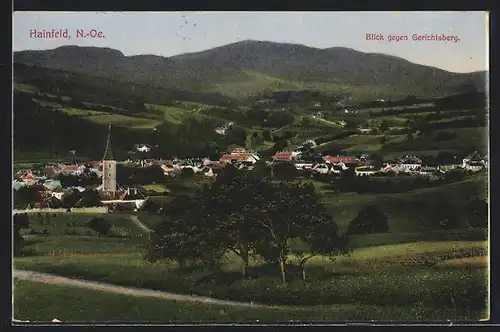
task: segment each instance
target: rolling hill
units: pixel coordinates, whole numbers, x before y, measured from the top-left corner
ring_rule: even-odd
[[[337,47],[321,49],[300,45],[248,40],[218,47],[205,51],[168,57],[149,55],[126,56],[120,51],[108,48],[65,46],[50,50],[14,52],[14,62],[18,64],[69,71],[121,81],[133,82],[137,84],[146,84],[165,89],[178,89],[193,92],[214,92],[233,97],[248,97],[249,93],[258,94],[266,90],[288,90],[307,89],[334,92],[346,91],[353,93],[359,91],[366,95],[375,96],[404,96],[410,94],[418,96],[434,97],[456,93],[460,87],[472,85],[479,89],[484,90],[486,72],[478,72],[463,74],[449,72],[439,69],[413,63],[404,59],[384,54],[364,53],[352,49]]]

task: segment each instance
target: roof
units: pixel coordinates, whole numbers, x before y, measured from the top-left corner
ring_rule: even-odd
[[[50,180],[48,181],[47,181],[42,185],[46,188],[50,190],[53,190],[58,188],[62,188],[60,181]]]
[[[78,165],[68,165],[64,167],[64,170],[67,171],[76,171],[80,168],[79,167]]]
[[[420,164],[423,162],[420,159],[416,158],[403,158],[401,161],[401,163],[408,164]]]
[[[244,147],[236,145],[232,145],[234,144],[230,145],[229,145],[227,149],[228,153],[232,152],[233,150],[237,150],[239,149],[244,150],[246,151]]]
[[[250,159],[254,159],[254,158],[253,154],[249,153],[242,153],[240,154],[228,154],[221,156],[220,160],[221,162],[226,161],[230,161],[234,160],[241,161],[246,161]]]
[[[356,163],[360,160],[358,158],[351,156],[336,156],[338,157],[330,156],[325,156],[323,157],[324,161],[332,163],[341,163],[339,162],[346,163]]]
[[[279,152],[272,156],[273,159],[286,160],[291,160],[292,158],[292,152]]]
[[[34,180],[35,178],[35,176],[30,172],[28,172],[24,174],[21,178],[24,180]]]

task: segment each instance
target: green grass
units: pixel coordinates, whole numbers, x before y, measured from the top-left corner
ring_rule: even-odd
[[[37,87],[32,85],[20,83],[15,82],[14,85],[14,90],[16,90],[31,93],[35,93],[39,91]]]
[[[141,229],[129,218],[127,214],[121,213],[111,213],[107,214],[91,213],[74,213],[49,213],[29,214],[30,224],[30,228],[40,232],[46,228],[50,235],[61,235],[70,230],[75,231],[80,235],[84,235],[90,231],[86,224],[94,217],[104,218],[109,221],[113,226],[111,232],[118,235],[134,234],[142,234]],[[23,233],[27,233],[31,229],[22,229]],[[90,234],[95,235],[92,231]]]
[[[261,277],[242,282],[239,275],[239,260],[231,255],[222,266],[215,268],[201,266],[182,269],[171,263],[145,263],[140,253],[51,255],[15,259],[15,268],[58,274],[62,276],[101,281],[118,285],[169,291],[187,294],[195,294],[219,298],[279,305],[344,304],[369,305],[411,305],[419,303],[426,306],[438,306],[482,309],[486,288],[486,271],[482,269],[443,269],[429,266],[429,261],[434,264],[451,259],[484,256],[486,251],[486,242],[449,241],[445,242],[428,242],[383,246],[355,250],[352,254],[332,262],[320,257],[313,259],[307,266],[307,275],[311,283],[306,291],[298,278],[298,271],[294,265],[287,264],[288,287],[283,287],[280,282],[278,266],[266,264],[256,258],[251,261],[251,271],[259,272]]]
[[[162,193],[169,192],[169,191],[164,185],[160,184],[152,184],[148,185],[143,185],[142,187],[146,190],[150,191],[154,191],[158,193]]]
[[[385,110],[401,110],[404,108],[408,110],[409,110],[421,107],[425,107],[434,106],[434,102],[429,102],[431,103],[425,102],[427,103],[420,103],[412,105],[398,106],[392,106],[386,107],[388,106],[382,106],[371,108],[366,108],[360,109],[364,112],[375,112]]]
[[[354,218],[361,209],[369,205],[374,205],[387,215],[389,224],[389,231],[392,233],[399,233],[418,232],[435,229],[437,226],[430,223],[432,212],[426,204],[438,202],[446,195],[459,211],[459,215],[465,215],[464,208],[464,203],[474,196],[484,199],[487,195],[486,188],[487,180],[484,174],[478,174],[461,181],[436,187],[415,190],[407,193],[387,194],[370,194],[342,193],[338,194],[329,192],[323,189],[319,191],[328,210],[335,219],[341,229],[345,229],[350,221]]]
[[[487,230],[481,229],[457,229],[453,230],[439,230],[408,233],[385,233],[373,234],[351,235],[349,237],[349,244],[357,248],[370,247],[384,245],[430,241],[486,241],[488,238],[488,234]]]
[[[144,129],[152,128],[159,124],[161,121],[153,119],[142,118],[138,117],[132,117],[119,114],[115,114],[103,113],[103,114],[84,117],[85,118],[96,123],[102,124],[106,124],[110,123],[115,126]]]
[[[474,146],[477,149],[483,149],[487,147],[487,139],[488,131],[486,127],[474,127],[472,128],[454,128],[436,131],[430,136],[415,137],[413,141],[408,141],[404,139],[397,141],[387,141],[382,149],[384,155],[389,153],[398,151],[402,152],[415,151],[419,155],[426,155],[430,149],[438,152],[444,150],[463,150]],[[454,132],[458,135],[454,140],[441,141],[435,140],[436,135],[439,131]]]
[[[383,306],[339,305],[324,307],[318,306],[303,308],[252,308],[254,309],[221,306],[208,304],[185,303],[161,299],[136,297],[117,294],[108,294],[93,290],[74,288],[66,286],[50,285],[27,281],[16,280],[14,284],[14,319],[44,322],[49,322],[56,318],[65,322],[75,322],[156,323],[193,323],[197,322],[242,323],[273,323],[294,321],[309,322],[322,322],[364,320],[445,320],[449,319],[464,320],[477,320],[485,317],[485,313],[481,311],[454,310],[438,308]]]
[[[175,123],[182,123],[183,120],[189,112],[185,109],[180,108],[171,106],[160,105],[150,104],[145,104],[146,108],[151,111],[155,113],[160,115],[160,120],[164,120],[168,122]]]
[[[25,246],[22,250],[26,253],[26,257],[40,256],[63,257],[70,256],[111,254],[115,255],[118,253],[142,253],[146,245],[145,240],[137,237],[127,238],[105,237],[100,238],[97,236],[82,236],[63,235],[59,236],[37,236],[32,238],[28,237],[25,240]]]
[[[49,107],[55,110],[63,112],[70,115],[78,116],[93,122],[100,124],[106,124],[110,123],[115,126],[143,129],[153,128],[163,120],[154,118],[134,116],[135,117],[118,114],[114,114],[105,112],[75,108],[64,106],[58,103],[44,100],[39,100],[34,98],[33,100],[42,106]]]

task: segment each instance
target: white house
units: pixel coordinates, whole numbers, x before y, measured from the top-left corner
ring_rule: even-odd
[[[234,125],[234,122],[230,122],[226,124],[218,127],[215,130],[218,134],[223,135],[225,135],[227,130],[232,126]]]
[[[371,128],[364,126],[360,126],[356,129],[362,133],[369,133],[373,130]]]
[[[477,172],[483,170],[485,167],[484,163],[481,161],[470,161],[465,164],[464,169],[468,171]]]
[[[363,166],[361,167],[357,167],[355,170],[355,175],[358,176],[367,176],[376,174],[379,171],[374,168],[374,167],[367,166]]]
[[[62,200],[62,198],[64,194],[64,192],[51,192],[51,196],[57,198],[57,199]]]
[[[418,171],[421,169],[422,161],[416,157],[414,156],[404,156],[406,157],[402,158],[395,168],[399,171],[405,172],[414,171]]]
[[[438,171],[437,167],[422,167],[419,171],[419,175],[431,177],[435,176],[436,173],[441,171]]]
[[[150,151],[151,151],[151,147],[149,145],[145,144],[139,144],[137,145],[136,146],[136,150],[140,152],[146,152],[146,153]]]

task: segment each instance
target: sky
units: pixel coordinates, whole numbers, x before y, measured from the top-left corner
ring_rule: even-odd
[[[13,17],[13,51],[48,49],[66,45],[92,46],[107,47],[119,50],[125,55],[150,54],[167,56],[200,51],[247,39],[301,44],[317,48],[348,47],[364,52],[385,53],[401,57],[416,63],[432,66],[455,72],[468,72],[488,69],[488,22],[486,12],[14,12]],[[30,37],[30,30],[51,30],[68,29],[69,39],[39,39]],[[414,35],[433,34],[456,37],[453,41],[420,41],[411,39]],[[93,29],[103,34],[104,38],[76,38],[77,29],[83,29],[86,33]],[[385,40],[367,40],[366,34],[381,34]],[[398,40],[389,36],[407,36],[407,40]]]

